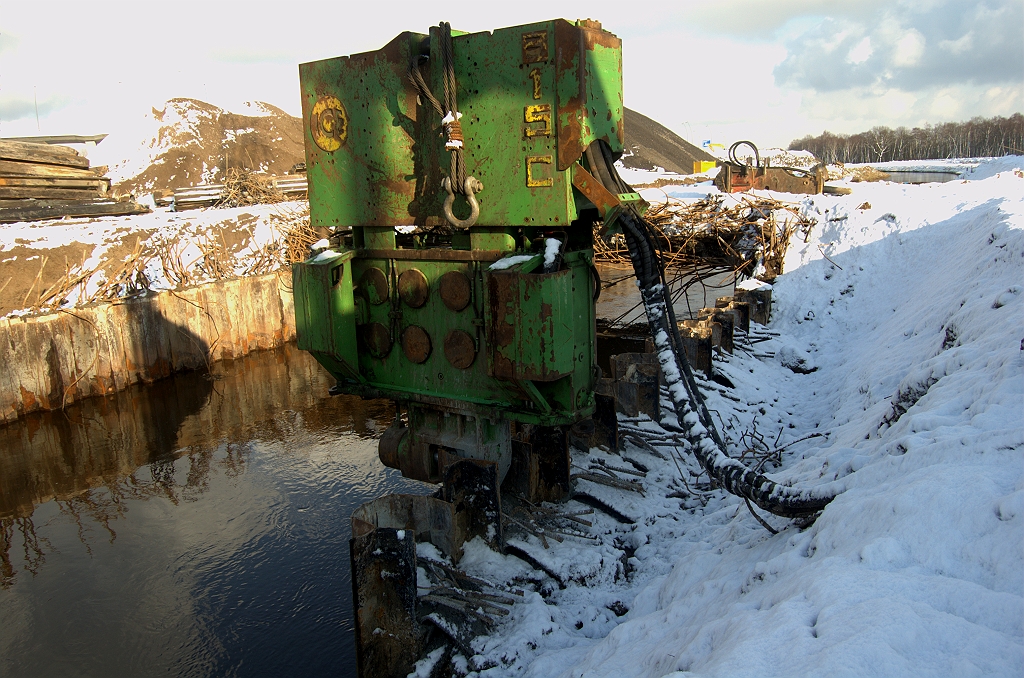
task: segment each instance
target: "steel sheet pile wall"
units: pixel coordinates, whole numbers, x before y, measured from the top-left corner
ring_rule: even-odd
[[[171,291],[116,303],[96,305],[42,316],[0,319],[0,412],[4,421],[11,421],[31,411],[56,409],[82,398],[113,393],[134,383],[154,381],[175,372],[205,368],[210,362],[241,357],[251,352],[277,347],[295,338],[294,314],[289,273],[283,272],[261,276],[220,281],[188,289]]]

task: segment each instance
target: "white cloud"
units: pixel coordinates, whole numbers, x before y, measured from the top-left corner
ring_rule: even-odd
[[[558,17],[590,16],[623,39],[626,103],[695,141],[710,137],[723,142],[750,137],[760,145],[785,145],[792,139],[823,130],[854,132],[874,126],[936,122],[929,104],[941,89],[960,104],[956,116],[1004,115],[1021,110],[1024,52],[1020,0],[936,1],[925,4],[887,0],[711,0],[631,6],[625,13],[620,2],[553,0],[538,6],[452,1],[440,14],[436,6],[403,0],[346,6],[343,21],[324,32],[311,18],[322,16],[329,6],[296,0],[283,12],[279,4],[252,0],[244,6],[221,2],[131,5],[131,11],[96,12],[86,3],[43,4],[0,0],[0,135],[36,134],[34,110],[27,107],[37,89],[42,133],[108,133],[173,97],[194,97],[231,110],[247,100],[264,100],[293,114],[299,113],[298,63],[378,49],[404,30],[423,32],[445,17],[459,30],[481,31]],[[103,66],[78,68],[85,53]],[[45,20],[52,12],[60,12],[60,23]]]
[[[898,67],[912,67],[918,65],[925,51],[925,37],[918,31],[910,28],[906,33],[896,44],[893,52],[892,63]]]
[[[972,49],[974,44],[974,32],[972,29],[956,40],[943,40],[938,43],[940,48],[949,52],[954,55],[960,55]]]
[[[928,112],[934,119],[945,120],[954,119],[960,117],[961,103],[954,91],[945,90],[940,92],[933,97],[930,103]]]
[[[825,91],[887,83],[910,91],[960,83],[996,84],[1024,82],[1024,33],[1019,29],[1024,23],[1024,4],[1017,0],[982,0],[968,4],[957,0],[935,0],[927,4],[905,2],[882,6],[871,16],[855,19],[827,19],[814,29],[787,40],[788,55],[774,73],[780,86]],[[840,52],[821,48],[830,44],[844,46]],[[972,36],[985,35],[983,42]]]
[[[847,62],[853,64],[860,64],[866,61],[871,57],[873,50],[870,37],[864,37],[862,40],[849,50],[846,59]]]

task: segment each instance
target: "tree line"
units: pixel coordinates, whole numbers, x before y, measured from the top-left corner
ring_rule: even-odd
[[[975,118],[965,122],[952,122],[913,128],[900,127],[893,129],[879,125],[869,131],[851,135],[835,134],[826,131],[817,137],[809,135],[791,142],[789,150],[808,150],[825,163],[862,163],[891,161],[996,156],[1015,154],[1024,155],[1024,115],[1016,113],[1009,117]]]

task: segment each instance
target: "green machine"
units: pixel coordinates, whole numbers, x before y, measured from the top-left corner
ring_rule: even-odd
[[[630,252],[661,372],[688,449],[718,485],[780,516],[805,516],[821,510],[834,495],[781,486],[729,456],[687,362],[656,238],[643,215],[644,203],[618,175],[613,164],[623,151],[621,41],[592,21],[552,21],[465,35],[443,23],[428,34],[403,33],[379,51],[303,64],[300,69],[311,222],[330,231],[329,246],[293,268],[298,345],[312,353],[337,380],[336,392],[394,400],[399,415],[380,441],[380,459],[409,477],[442,485],[436,496],[389,495],[363,505],[353,513],[351,548],[357,654],[361,676],[405,676],[433,640],[431,625],[471,656],[466,639],[479,631],[465,601],[442,603],[418,592],[417,542],[429,541],[455,563],[465,540],[477,536],[502,549],[503,502],[560,500],[570,492],[567,428],[591,417],[602,423],[609,414],[608,396],[595,394],[600,376],[595,353],[595,299],[601,284],[592,260],[595,225],[621,230]],[[466,611],[461,620],[451,617],[452,605]]]
[[[596,404],[595,299],[600,283],[593,261],[593,227],[608,212],[600,202],[638,200],[638,196],[604,192],[586,168],[585,154],[593,143],[618,158],[623,149],[621,41],[594,21],[552,21],[465,35],[442,24],[427,35],[405,32],[377,51],[300,65],[311,224],[331,230],[330,247],[293,267],[297,339],[337,380],[336,392],[394,400],[405,416],[383,435],[380,445],[381,460],[412,478],[440,483],[454,461],[469,459],[493,465],[498,486],[512,474],[527,496],[549,500],[568,490],[568,454],[564,427],[591,416]]]

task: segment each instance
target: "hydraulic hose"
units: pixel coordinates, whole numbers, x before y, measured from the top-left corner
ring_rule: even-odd
[[[711,417],[686,358],[657,241],[652,227],[635,206],[628,206],[618,216],[634,268],[658,358],[688,448],[714,483],[733,494],[749,500],[764,510],[780,516],[795,517],[811,515],[821,510],[834,498],[835,494],[819,490],[803,490],[778,484],[728,455],[726,446]],[[591,173],[613,194],[634,192],[617,174],[610,148],[599,140],[590,146],[585,154]]]
[[[754,167],[761,168],[761,162],[758,149],[751,141],[737,141],[731,145],[728,151],[728,157],[731,162],[737,165],[743,165],[737,158],[736,151],[743,146],[749,147],[753,152],[755,162]]]

